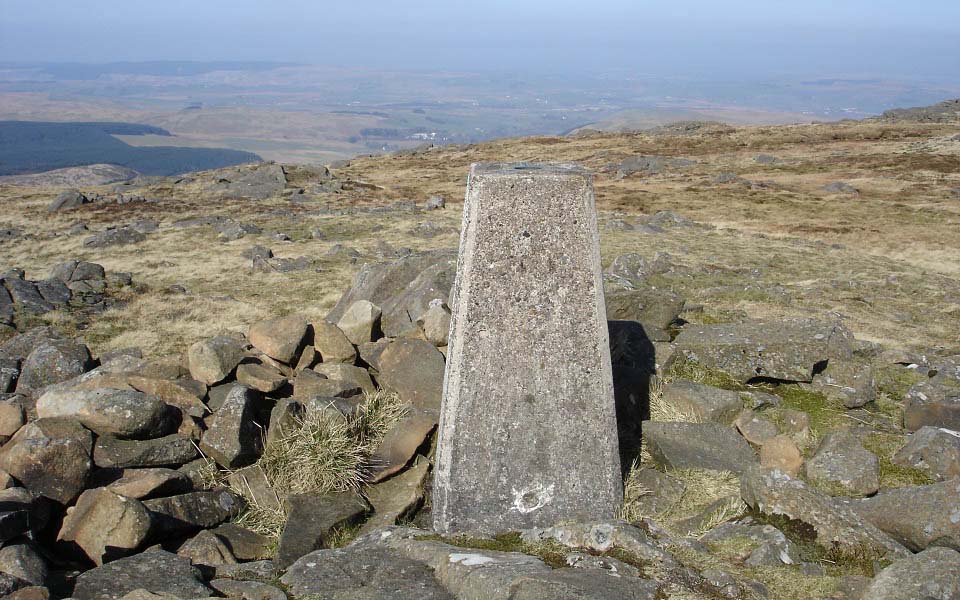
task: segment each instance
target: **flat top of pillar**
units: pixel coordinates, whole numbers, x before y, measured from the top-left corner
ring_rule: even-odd
[[[580,176],[589,175],[589,171],[574,163],[542,163],[522,162],[514,163],[488,162],[486,163],[474,163],[471,167],[471,173],[478,175],[515,176],[546,175],[576,175]]]

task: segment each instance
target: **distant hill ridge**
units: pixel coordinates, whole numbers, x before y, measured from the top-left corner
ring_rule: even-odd
[[[944,101],[930,106],[892,109],[884,112],[879,118],[883,120],[939,123],[960,122],[960,98]]]

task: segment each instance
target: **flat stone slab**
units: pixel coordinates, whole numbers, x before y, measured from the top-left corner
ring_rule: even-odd
[[[466,196],[458,267],[454,290],[433,499],[434,528],[442,532],[467,530],[491,533],[547,525],[566,520],[594,520],[612,517],[622,497],[615,409],[594,200],[590,175],[574,165],[478,164],[472,167]]]
[[[830,359],[849,358],[852,354],[852,334],[841,325],[808,320],[783,320],[703,325],[684,329],[675,340],[678,349],[691,360],[725,372],[744,382],[757,378],[765,378],[792,381],[811,381],[816,367]]]

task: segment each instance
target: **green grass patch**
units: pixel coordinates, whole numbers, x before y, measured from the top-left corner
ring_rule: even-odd
[[[843,419],[843,410],[821,393],[797,384],[783,384],[774,387],[771,391],[782,399],[782,407],[803,411],[809,415],[811,431],[816,438],[821,438],[825,432],[841,424]]]
[[[772,525],[782,532],[797,548],[802,562],[813,562],[821,564],[829,575],[834,576],[853,575],[874,576],[874,564],[878,563],[884,567],[890,563],[876,551],[866,547],[854,548],[841,548],[836,546],[826,548],[818,543],[816,531],[809,524],[780,515],[768,514],[753,510],[749,514],[758,523]]]
[[[863,439],[862,444],[865,448],[877,455],[880,466],[880,482],[881,488],[896,488],[921,485],[927,485],[936,482],[921,470],[911,467],[900,466],[892,462],[892,456],[904,445],[904,436],[896,434],[881,432],[874,432],[869,434]]]
[[[664,380],[669,381],[680,379],[685,379],[724,389],[738,391],[744,391],[749,388],[730,375],[722,371],[705,366],[701,363],[680,357],[674,363],[666,374]]]
[[[884,365],[875,366],[875,375],[879,394],[886,397],[895,402],[900,402],[911,386],[925,379],[924,375],[919,373],[914,369],[909,369],[901,365],[894,364]]]
[[[839,580],[836,576],[814,576],[804,575],[798,566],[778,566],[750,568],[721,556],[715,554],[699,552],[688,546],[672,545],[666,549],[683,564],[696,570],[718,569],[726,572],[739,582],[741,587],[746,592],[744,598],[761,598],[751,592],[748,581],[758,581],[765,585],[769,592],[769,598],[775,598],[779,600],[805,600],[829,598],[836,591]],[[697,590],[703,595],[698,597],[719,597],[712,588]]]

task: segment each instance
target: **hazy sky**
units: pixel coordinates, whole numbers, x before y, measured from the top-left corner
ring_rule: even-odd
[[[560,0],[467,1],[453,0],[349,0],[338,2],[295,0],[0,0],[0,61],[31,62],[55,61],[224,60],[270,60],[337,65],[422,69],[452,68],[535,69],[554,72],[627,68],[638,73],[687,76],[760,77],[771,75],[811,75],[916,76],[956,82],[960,77],[960,0],[655,0],[598,0],[575,2]]]

